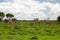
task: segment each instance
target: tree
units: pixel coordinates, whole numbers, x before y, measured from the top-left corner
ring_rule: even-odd
[[[12,23],[12,18],[15,16],[12,14],[8,13],[9,14],[6,14],[7,19],[8,18],[7,22],[8,20],[8,24]]]
[[[11,18],[14,17],[14,15],[9,13],[5,15],[7,16],[6,17],[9,19],[13,19]]]
[[[59,17],[58,15],[57,20],[60,24],[60,16]]]
[[[0,12],[0,20],[1,22],[4,17],[6,15],[2,12]]]

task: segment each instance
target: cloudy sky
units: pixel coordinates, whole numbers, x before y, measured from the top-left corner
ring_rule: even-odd
[[[44,19],[43,20],[48,18],[48,17],[52,20],[56,20],[57,18],[60,14],[60,0],[0,0],[0,12],[5,12],[5,15],[7,13],[11,13],[15,15],[15,18],[23,20],[31,20],[35,18],[39,18],[40,20]]]

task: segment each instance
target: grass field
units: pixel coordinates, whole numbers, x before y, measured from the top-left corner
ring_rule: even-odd
[[[22,22],[9,24],[2,22],[0,22],[0,40],[60,40],[60,24],[59,24],[55,22],[51,22],[50,24],[42,23],[38,24],[37,22],[37,24],[30,22]]]

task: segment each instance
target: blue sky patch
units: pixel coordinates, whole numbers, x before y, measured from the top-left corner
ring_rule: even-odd
[[[47,2],[56,3],[60,3],[60,0],[37,0],[35,1],[42,2]]]
[[[14,0],[0,0],[0,2],[12,2]]]

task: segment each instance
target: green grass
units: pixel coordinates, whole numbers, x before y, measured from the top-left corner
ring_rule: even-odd
[[[39,25],[37,22],[37,24],[30,22],[22,22],[9,24],[2,22],[0,22],[0,40],[60,40],[60,24],[59,24],[55,22],[51,22],[50,24],[42,23],[42,21]],[[34,37],[34,38],[33,39],[33,37]]]

